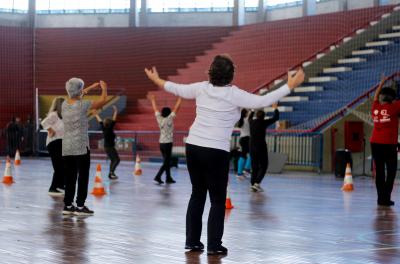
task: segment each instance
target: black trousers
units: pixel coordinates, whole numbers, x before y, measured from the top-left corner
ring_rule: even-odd
[[[250,149],[250,138],[248,135],[247,137],[243,137],[239,139],[239,143],[241,147],[241,157],[246,158],[247,158],[247,154],[249,153]]]
[[[252,169],[251,178],[251,185],[254,185],[255,183],[260,184],[262,181],[267,171],[269,163],[268,158],[268,151],[266,143],[263,144],[261,143],[257,144],[251,144],[250,148],[251,162]]]
[[[116,151],[115,147],[105,147],[105,151],[107,155],[110,160],[110,167],[109,172],[110,174],[114,174],[116,169],[120,162],[120,159],[117,150]]]
[[[376,176],[375,178],[376,182],[376,186],[378,197],[378,202],[385,202],[390,201],[397,170],[397,145],[385,144],[381,144],[371,143],[372,156],[375,163],[376,171]],[[386,167],[386,174],[385,171],[385,165]]]
[[[162,154],[163,158],[163,163],[158,172],[155,178],[158,179],[160,179],[165,170],[166,173],[166,179],[171,179],[171,173],[170,171],[171,163],[172,149],[173,143],[160,143],[160,150]]]
[[[90,151],[87,149],[87,153],[83,155],[69,156],[63,156],[64,160],[66,184],[64,202],[65,205],[68,206],[72,205],[75,196],[76,188],[76,183],[78,180],[78,189],[76,201],[77,206],[80,207],[84,206],[88,191],[89,174],[90,166]]]
[[[64,167],[64,163],[62,155],[62,139],[58,139],[54,141],[53,141],[47,145],[47,148],[49,152],[51,159],[54,172],[51,184],[49,191],[53,191],[57,189],[58,188],[64,189],[65,187]]]
[[[209,148],[186,144],[186,151],[187,165],[192,185],[192,192],[187,211],[186,220],[186,245],[193,245],[200,242],[202,227],[202,217],[206,200],[207,190],[209,193],[211,205],[208,220],[208,226],[207,230],[208,236],[208,249],[214,249],[222,244],[222,239],[224,228],[225,204],[229,170],[229,152],[217,149]]]

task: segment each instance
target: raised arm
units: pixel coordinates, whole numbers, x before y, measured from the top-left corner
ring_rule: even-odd
[[[97,111],[95,110],[94,109],[93,113],[96,118],[96,119],[99,123],[103,121],[102,120]]]
[[[265,126],[266,128],[274,123],[279,120],[279,115],[278,104],[276,103],[275,102],[272,106],[272,107],[274,110],[274,114],[272,118],[268,119],[265,120]]]
[[[95,83],[94,83],[88,87],[84,88],[82,92],[84,96],[85,95],[88,94],[90,91],[98,87],[99,85],[99,83],[97,82]]]
[[[118,113],[118,110],[116,106],[114,104],[113,107],[113,115],[112,120],[115,121],[116,121]]]
[[[99,100],[93,101],[92,106],[91,104],[91,109],[99,109],[103,107],[106,104],[107,100],[107,85],[104,81],[100,81],[100,85],[102,92]]]
[[[386,80],[387,80],[389,79],[384,77],[386,76],[383,74],[381,76],[381,80],[379,85],[375,93],[374,97],[374,101],[378,101],[379,100],[379,96],[384,84],[385,84]]]
[[[158,73],[156,67],[153,67],[150,69],[145,68],[145,72],[147,76],[153,83],[159,87],[159,88],[164,89],[168,92],[180,97],[187,99],[194,99],[196,96],[196,92],[198,87],[198,83],[190,84],[177,84],[172,82],[166,81],[160,78]]]
[[[150,94],[149,93],[148,98],[151,102],[153,110],[155,113],[158,112],[159,112],[159,110],[157,106],[155,96],[152,94]]]
[[[175,105],[173,109],[173,112],[176,114],[180,108],[182,100],[183,99],[179,97],[177,100]]]
[[[261,108],[269,106],[279,101],[283,97],[289,94],[293,90],[301,84],[304,80],[305,75],[303,70],[301,69],[293,76],[288,73],[288,83],[276,90],[261,96],[259,95],[252,94],[240,89],[235,89],[231,99],[233,104],[237,105],[238,107],[245,108]]]

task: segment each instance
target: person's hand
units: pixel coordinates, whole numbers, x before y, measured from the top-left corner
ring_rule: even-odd
[[[278,103],[275,103],[270,106],[275,110],[278,109]]]
[[[147,76],[150,80],[154,81],[158,79],[159,79],[159,75],[157,70],[154,66],[150,69],[145,68],[144,70]]]
[[[292,76],[289,72],[288,75],[288,79],[287,84],[291,91],[292,90],[294,89],[304,82],[305,76],[304,70],[301,68]]]
[[[98,116],[98,110],[97,109],[93,109],[92,108],[91,113],[96,116],[97,114]]]
[[[154,94],[150,94],[150,92],[147,96],[148,100],[153,101],[155,100],[155,95]]]
[[[48,134],[50,138],[54,137],[56,133],[55,132],[52,128],[49,128],[48,130]]]
[[[100,82],[100,86],[102,90],[103,90],[107,88],[107,83],[101,80]]]

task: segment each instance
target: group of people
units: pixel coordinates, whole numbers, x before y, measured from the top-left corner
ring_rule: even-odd
[[[82,79],[76,78],[72,78],[66,82],[67,100],[60,96],[54,99],[48,114],[46,118],[42,121],[42,127],[48,131],[46,143],[51,159],[54,171],[51,185],[49,191],[49,195],[64,195],[64,208],[62,213],[66,215],[93,215],[94,212],[85,206],[88,190],[90,163],[90,150],[88,132],[88,113],[92,111],[99,122],[104,134],[104,147],[107,154],[110,159],[110,168],[109,179],[116,180],[115,170],[119,162],[119,157],[115,147],[115,138],[114,127],[117,116],[117,109],[114,107],[114,113],[112,118],[101,119],[97,112],[100,109],[107,103],[107,84],[103,81],[93,84],[86,88]],[[99,99],[95,101],[84,100],[84,96],[100,86],[101,94]],[[76,200],[75,198],[76,188],[77,190]],[[76,202],[76,207],[74,204],[74,198]]]
[[[263,188],[260,185],[267,171],[269,162],[267,145],[265,140],[266,136],[266,129],[280,119],[279,116],[278,104],[275,103],[271,105],[274,112],[273,117],[266,119],[265,116],[265,111],[262,109],[256,111],[252,110],[242,109],[240,118],[236,126],[240,129],[239,145],[240,143],[240,155],[237,167],[237,177],[241,180],[245,178],[245,173],[250,173],[251,177],[250,181],[251,185],[251,190],[254,192],[263,192]]]

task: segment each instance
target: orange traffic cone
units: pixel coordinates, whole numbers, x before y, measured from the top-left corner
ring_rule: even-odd
[[[6,163],[6,165],[4,173],[3,180],[2,182],[5,184],[10,184],[14,183],[12,175],[11,164],[9,157],[8,156]]]
[[[352,175],[350,163],[347,163],[346,170],[345,174],[344,183],[342,187],[342,191],[353,191],[354,189]]]
[[[94,195],[99,195],[99,196],[107,194],[106,193],[104,186],[102,182],[101,167],[101,166],[99,163],[97,166],[95,180],[93,191],[90,193]]]
[[[141,158],[140,160],[139,154],[137,154],[136,159],[134,173],[137,177],[138,176],[142,175],[141,162]]]
[[[234,207],[231,200],[229,193],[229,188],[227,188],[227,192],[226,199],[225,208],[228,209],[233,209]]]
[[[17,166],[21,165],[21,159],[19,150],[17,148],[14,161],[14,165]]]

